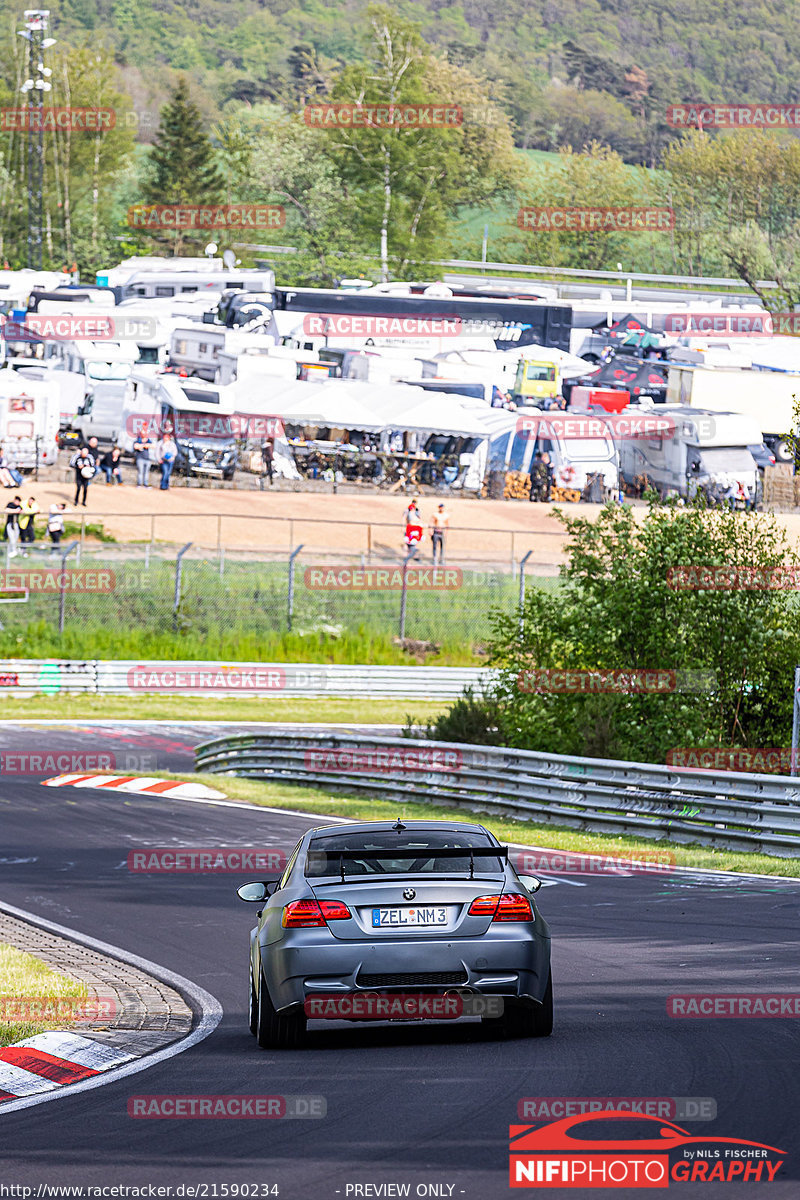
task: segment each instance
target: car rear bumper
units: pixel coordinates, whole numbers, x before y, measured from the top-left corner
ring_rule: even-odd
[[[329,933],[323,941],[316,929],[292,930],[289,938],[262,946],[260,952],[271,999],[277,1011],[302,1006],[307,997],[323,994],[345,994],[362,991],[440,993],[462,987],[481,994],[526,998],[541,1003],[546,988],[550,963],[550,938],[531,925],[521,933],[519,925],[513,932],[510,925],[479,938],[399,940],[381,946],[370,942],[334,940]]]

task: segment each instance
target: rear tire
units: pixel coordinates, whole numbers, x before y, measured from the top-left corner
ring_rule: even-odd
[[[300,1047],[305,1041],[307,1022],[304,1014],[281,1014],[275,1010],[270,998],[262,969],[257,1003],[256,1034],[259,1047],[266,1049],[291,1049]]]
[[[505,1001],[503,1017],[495,1019],[484,1019],[497,1035],[510,1039],[530,1037],[537,1038],[550,1036],[553,1028],[553,999],[552,976],[550,972],[541,1006],[509,999]]]

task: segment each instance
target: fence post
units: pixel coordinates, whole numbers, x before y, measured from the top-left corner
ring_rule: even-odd
[[[793,777],[797,775],[798,740],[800,732],[800,667],[796,667],[794,674],[793,707],[793,721],[790,773]]]
[[[60,580],[59,613],[59,634],[63,636],[64,627],[65,605],[65,596],[66,592],[64,571],[66,561],[69,555],[81,544],[76,540],[71,543],[61,555]]]
[[[299,544],[290,555],[289,560],[288,586],[287,599],[287,623],[288,631],[291,631],[292,627],[294,600],[294,576],[295,560],[297,556],[303,548],[303,544]]]
[[[514,581],[516,573],[516,561],[514,551],[514,533],[513,529],[510,533],[510,541],[511,543],[510,548],[511,572],[512,582]]]
[[[531,549],[520,561],[519,566],[519,571],[520,575],[519,582],[519,631],[521,637],[523,633],[524,621],[523,615],[525,596],[525,566],[532,553]]]
[[[410,561],[417,554],[417,546],[415,545],[410,548],[403,562],[402,567],[402,582],[401,601],[399,623],[399,636],[401,644],[405,637],[406,614],[407,592],[407,568]]]
[[[181,598],[182,571],[182,560],[184,555],[191,547],[193,543],[187,543],[178,553],[176,559],[175,589],[174,594],[173,617],[173,627],[177,629],[177,618],[178,610]]]

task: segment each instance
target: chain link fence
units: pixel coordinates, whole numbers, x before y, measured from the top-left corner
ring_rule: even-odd
[[[224,645],[238,657],[259,661],[274,653],[276,636],[310,646],[342,637],[358,643],[362,654],[388,642],[402,643],[406,650],[428,653],[435,648],[473,651],[491,636],[493,610],[516,613],[524,586],[556,586],[555,576],[524,576],[518,564],[515,573],[453,563],[436,567],[413,558],[370,566],[364,557],[331,563],[300,547],[280,558],[198,550],[190,541],[179,551],[158,545],[82,547],[76,538],[56,554],[33,547],[26,559],[4,557],[0,596],[0,644],[5,655],[37,655],[57,652],[87,658],[147,656],[148,639],[172,639],[172,657],[218,657]]]

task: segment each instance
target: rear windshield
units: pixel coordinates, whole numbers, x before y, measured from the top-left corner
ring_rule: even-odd
[[[340,876],[343,866],[346,877],[417,873],[458,874],[469,873],[471,868],[470,848],[491,848],[494,844],[488,835],[475,831],[408,830],[400,833],[389,830],[371,834],[346,833],[312,840],[309,844],[305,870],[306,877]],[[504,870],[501,856],[473,856],[473,866],[476,873],[496,872]],[[437,850],[465,849],[463,855],[441,855]],[[392,853],[399,849],[405,852],[402,856]],[[339,852],[347,852],[347,857],[340,858]]]

